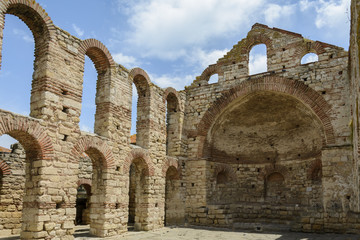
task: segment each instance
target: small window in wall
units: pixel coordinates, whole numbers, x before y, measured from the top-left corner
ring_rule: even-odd
[[[98,76],[95,66],[92,61],[88,56],[85,56],[84,73],[83,82],[82,104],[79,127],[81,131],[90,132],[94,132],[94,127],[96,107],[95,100],[96,91],[96,87]]]
[[[209,79],[208,84],[218,83],[219,78],[218,74],[214,74],[212,75],[211,75]]]
[[[266,45],[264,44],[259,44],[261,45],[257,45],[252,48],[249,54],[249,75],[252,75],[264,72],[268,71],[267,70],[267,54]]]
[[[318,55],[314,53],[309,53],[305,55],[304,55],[301,60],[301,64],[305,64],[318,61]]]

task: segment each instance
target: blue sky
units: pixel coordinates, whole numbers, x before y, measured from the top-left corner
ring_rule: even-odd
[[[57,26],[82,39],[95,38],[104,43],[111,53],[115,61],[130,69],[134,67],[141,67],[148,73],[152,81],[161,87],[171,86],[179,90],[190,84],[209,64],[213,64],[247,34],[253,24],[257,22],[299,33],[309,39],[322,41],[349,49],[350,0],[304,0],[296,1],[274,0],[172,0],[78,0],[74,1],[66,0],[59,1],[37,0]],[[0,72],[0,108],[24,115],[29,115],[30,94],[33,64],[34,43],[30,29],[16,17],[6,14],[2,64]],[[92,131],[95,108],[94,101],[95,97],[96,75],[92,62],[87,57],[85,65],[83,105],[80,126],[82,130]],[[252,58],[250,65],[254,72],[262,72],[267,58],[259,46],[251,52]],[[0,139],[0,146],[8,147],[13,140],[3,136]],[[133,125],[132,134],[136,130]]]

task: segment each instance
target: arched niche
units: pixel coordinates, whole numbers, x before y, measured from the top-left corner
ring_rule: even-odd
[[[207,135],[207,144],[209,145],[207,156],[214,161],[233,163],[269,163],[287,161],[297,159],[306,159],[318,155],[323,146],[324,130],[320,120],[307,106],[297,99],[286,94],[278,93],[267,91],[260,91],[247,95],[246,97],[234,100],[217,118]]]

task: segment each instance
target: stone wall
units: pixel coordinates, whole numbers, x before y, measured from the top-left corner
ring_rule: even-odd
[[[106,47],[96,39],[79,39],[54,25],[48,15],[35,1],[10,0],[0,2],[0,36],[2,37],[5,15],[12,14],[20,17],[33,33],[35,42],[35,58],[31,97],[31,112],[29,118],[0,109],[0,135],[7,134],[18,140],[26,153],[21,155],[24,198],[17,198],[17,204],[7,204],[0,222],[5,223],[22,202],[21,239],[73,239],[77,210],[78,187],[83,185],[90,198],[86,204],[86,223],[90,223],[90,233],[100,237],[115,236],[127,231],[129,221],[138,230],[151,230],[167,225],[192,224],[196,225],[264,229],[269,226],[300,231],[340,231],[358,232],[359,227],[358,124],[358,26],[358,7],[355,0],[352,5],[352,29],[350,54],[343,49],[326,43],[305,39],[299,34],[259,24],[254,25],[247,36],[214,65],[210,65],[190,86],[181,92],[171,88],[163,89],[155,85],[143,69],[137,68],[129,70],[115,62]],[[94,133],[81,132],[79,127],[82,99],[82,91],[85,56],[89,56],[97,71],[96,109]],[[249,51],[257,44],[265,44],[267,48],[267,72],[248,76]],[[132,84],[138,89],[136,146],[130,144]],[[18,233],[20,224],[18,211],[13,222],[1,225],[3,233]],[[319,61],[301,65],[301,58],[308,52],[317,53]],[[209,84],[208,79],[214,74],[219,74],[219,83]],[[5,167],[2,179],[10,178]]]
[[[350,89],[348,73],[348,53],[341,48],[320,42],[304,39],[301,35],[259,24],[255,24],[247,36],[215,64],[208,67],[186,90],[187,95],[185,129],[188,141],[186,175],[187,179],[187,214],[189,223],[199,225],[264,228],[270,224],[278,224],[280,228],[305,231],[353,231],[351,224],[346,219],[350,213],[349,206],[354,186],[353,178],[352,131],[350,127],[352,99],[348,93]],[[268,72],[248,76],[248,59],[251,48],[258,44],[266,44]],[[316,53],[319,59],[316,63],[300,64],[301,57],[310,52]],[[206,83],[213,74],[219,74],[219,82],[211,84]]]
[[[20,144],[13,144],[11,147],[11,153],[0,153],[1,169],[0,206],[0,220],[1,218],[0,227],[0,235],[19,234],[21,229],[21,219],[23,204],[23,199],[25,183],[25,154],[24,150]]]

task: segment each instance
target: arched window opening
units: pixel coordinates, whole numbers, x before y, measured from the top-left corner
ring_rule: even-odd
[[[3,233],[18,234],[21,228],[22,216],[27,214],[28,209],[24,209],[23,201],[24,199],[24,195],[31,195],[30,191],[32,190],[28,183],[32,182],[32,173],[31,170],[35,169],[31,167],[32,163],[35,159],[34,158],[37,154],[35,148],[33,154],[28,154],[20,143],[12,137],[8,137],[11,141],[11,144],[5,144],[0,145],[0,197],[0,208],[3,216],[12,216],[10,217],[1,217],[0,226],[0,236]],[[9,135],[2,135],[1,138],[4,138]],[[6,145],[6,148],[1,147],[2,145]],[[13,139],[17,143],[12,143]],[[8,207],[10,202],[12,207]],[[34,147],[36,148],[35,144],[33,141]],[[28,137],[27,140],[31,140]],[[25,133],[21,133],[20,135]]]
[[[96,108],[95,100],[97,85],[98,74],[92,61],[88,56],[85,56],[84,75],[83,82],[82,104],[79,127],[80,125],[80,130],[93,133],[94,131],[94,127]]]
[[[219,79],[219,78],[218,74],[215,74],[211,75],[209,79],[208,84],[218,83]]]
[[[91,209],[90,199],[92,190],[91,187],[93,179],[93,165],[92,161],[89,156],[85,153],[83,153],[79,160],[79,165],[78,178],[81,183],[77,189],[76,208],[76,219],[75,223],[78,225],[85,225],[90,224],[90,207]]]
[[[148,140],[150,136],[149,127],[150,129],[150,91],[148,81],[143,75],[139,74],[133,78],[133,84],[135,85],[135,89],[133,86],[132,110],[132,121],[131,119],[132,126],[131,131],[131,135],[136,134],[136,145],[144,148],[148,148],[149,144]],[[136,129],[135,125],[136,123]]]
[[[260,44],[253,47],[252,48],[249,54],[249,75],[252,75],[260,73],[268,71],[267,70],[267,52],[266,45],[264,44]]]
[[[317,62],[318,60],[318,55],[314,53],[309,53],[305,55],[304,55],[301,60],[301,64],[307,64],[313,62]]]
[[[136,136],[137,138],[136,131],[137,116],[138,106],[138,93],[135,85],[133,82],[132,87],[132,97],[131,116],[131,128],[130,132],[131,136],[130,141],[131,144],[136,145]]]
[[[90,213],[89,208],[90,210],[90,204],[91,186],[86,184],[82,184],[77,188],[76,203],[76,225],[85,225],[90,224]]]
[[[5,18],[5,26],[3,32],[2,53],[0,77],[0,81],[1,85],[0,90],[0,108],[4,109],[24,115],[30,115],[30,102],[32,78],[35,57],[34,56],[35,43],[31,30],[17,17],[6,13]]]
[[[176,152],[177,133],[178,129],[178,115],[179,117],[178,108],[178,100],[175,94],[170,92],[167,96],[166,101],[166,154],[172,156],[174,156]]]
[[[136,200],[136,167],[134,163],[132,165],[131,163],[129,174],[129,197],[128,224],[128,228],[131,229],[132,229],[135,222],[135,218]]]
[[[216,183],[219,184],[225,184],[228,180],[227,175],[225,171],[222,171],[217,174]]]
[[[182,224],[183,223],[183,219],[181,217],[183,209],[182,206],[182,202],[180,194],[180,184],[179,175],[177,170],[174,166],[170,166],[172,167],[169,167],[166,173],[165,194],[165,212],[164,225],[167,226]]]
[[[103,155],[98,149],[94,148],[89,148],[84,152],[82,153],[79,159],[79,168],[78,179],[84,180],[82,184],[86,192],[86,201],[84,195],[82,188],[78,189],[77,195],[76,206],[76,224],[90,224],[90,233],[99,236],[100,234],[97,229],[98,224],[100,224],[105,220],[104,217],[105,212],[103,208],[104,202],[103,197],[105,193],[104,171],[104,162],[105,160]],[[98,219],[89,217],[95,214],[99,215]],[[83,200],[78,200],[80,196]]]
[[[128,230],[143,230],[143,225],[146,221],[146,219],[143,215],[147,207],[145,206],[148,200],[148,196],[147,191],[149,183],[147,171],[147,167],[145,161],[141,158],[139,158],[134,160],[130,166],[129,173],[129,190],[128,194],[129,198],[128,213]]]

